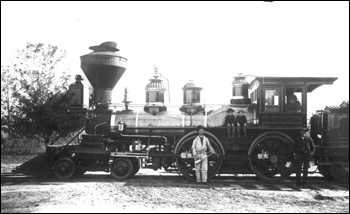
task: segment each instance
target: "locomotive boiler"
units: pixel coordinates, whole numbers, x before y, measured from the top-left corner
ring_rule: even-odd
[[[283,180],[294,172],[294,141],[301,129],[307,127],[307,95],[320,86],[333,83],[337,78],[333,77],[256,77],[252,82],[248,83],[242,74],[235,76],[232,85],[232,97],[227,104],[210,105],[201,103],[201,88],[191,80],[183,85],[183,102],[182,106],[167,105],[164,101],[165,88],[160,77],[157,72],[146,86],[146,102],[142,105],[130,105],[126,93],[123,103],[111,104],[112,90],[125,71],[126,59],[117,54],[116,42],[105,42],[98,46],[89,47],[94,52],[81,56],[81,67],[94,89],[94,108],[88,109],[84,106],[83,97],[86,92],[80,84],[81,79],[77,77],[77,82],[70,86],[71,111],[82,113],[90,112],[92,116],[88,119],[88,123],[77,145],[71,145],[72,141],[63,146],[48,145],[44,154],[16,168],[18,172],[52,175],[61,179],[68,179],[73,176],[83,174],[87,171],[104,171],[109,172],[117,179],[124,179],[129,178],[136,174],[141,167],[157,170],[162,168],[170,172],[176,172],[191,180],[195,179],[194,160],[191,154],[191,148],[193,140],[197,135],[196,128],[199,124],[205,127],[205,134],[218,156],[209,156],[208,161],[208,179],[218,174],[231,174],[235,173],[253,174],[265,181],[272,182]],[[234,138],[229,138],[224,123],[226,112],[230,108],[236,112],[244,111],[247,118],[246,136]],[[287,109],[286,105],[292,95],[296,96],[301,104],[301,108],[296,110]],[[33,170],[34,163],[44,165]]]

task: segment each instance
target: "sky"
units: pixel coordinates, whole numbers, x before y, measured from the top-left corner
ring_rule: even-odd
[[[326,2],[283,2],[275,1],[271,3],[262,1],[244,2],[122,2],[9,2],[1,1],[1,59],[11,58],[14,51],[25,47],[26,42],[35,43],[49,43],[67,51],[66,62],[73,76],[79,74],[84,76],[80,66],[80,56],[90,53],[89,47],[108,41],[115,41],[120,50],[118,54],[128,59],[125,73],[114,88],[112,102],[119,103],[123,100],[124,87],[128,88],[130,98],[133,103],[145,103],[145,87],[154,76],[154,64],[160,73],[169,80],[171,103],[182,103],[182,88],[189,80],[193,80],[198,86],[202,87],[202,102],[213,104],[229,104],[232,94],[232,78],[239,73],[256,76],[326,77],[338,77],[333,85],[324,85],[308,95],[308,115],[327,106],[338,106],[345,100],[349,100],[349,2],[330,1]],[[164,81],[166,88],[168,82]]]

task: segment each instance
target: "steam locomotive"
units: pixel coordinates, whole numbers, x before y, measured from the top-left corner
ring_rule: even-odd
[[[91,46],[92,53],[81,56],[81,67],[94,90],[94,108],[88,108],[84,103],[84,97],[87,93],[81,82],[82,78],[78,75],[75,82],[69,86],[71,110],[91,116],[87,119],[88,125],[76,135],[81,137],[78,144],[72,145],[73,139],[65,145],[47,145],[46,152],[16,168],[16,172],[49,176],[53,175],[60,180],[83,174],[87,171],[101,171],[110,172],[115,179],[126,179],[135,175],[141,167],[156,170],[163,169],[169,172],[176,172],[191,180],[195,179],[194,162],[191,152],[191,145],[197,135],[196,128],[199,124],[205,127],[205,135],[218,155],[208,157],[208,179],[218,174],[231,174],[235,173],[252,174],[267,182],[281,181],[294,173],[293,144],[301,129],[307,127],[307,95],[317,88],[325,84],[331,84],[338,79],[334,77],[256,77],[249,84],[243,74],[236,75],[232,84],[232,96],[227,105],[205,105],[201,103],[201,89],[191,80],[183,86],[183,106],[167,106],[164,101],[165,87],[157,71],[146,87],[146,103],[142,106],[131,106],[125,93],[123,104],[111,105],[112,90],[125,71],[127,59],[117,54],[117,44],[113,42],[106,42],[96,46]],[[349,136],[343,127],[348,127],[349,113],[348,109],[329,113],[321,112],[311,118],[311,136],[318,145],[314,159],[321,173],[328,178],[333,177],[341,181],[349,180],[349,167]],[[232,138],[227,135],[227,128],[223,126],[226,112],[230,108],[236,112],[244,111],[247,119],[246,136]],[[296,110],[287,110],[286,105],[292,95],[296,96],[301,104],[301,108]]]

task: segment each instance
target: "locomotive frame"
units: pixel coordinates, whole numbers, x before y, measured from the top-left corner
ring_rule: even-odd
[[[130,106],[127,98],[123,101],[125,105],[117,104],[117,110],[110,110],[111,91],[124,72],[126,59],[116,54],[116,43],[108,42],[89,48],[95,51],[81,57],[83,70],[95,90],[95,98],[96,108],[92,111],[94,116],[88,119],[89,123],[75,138],[85,131],[77,145],[71,145],[74,138],[64,146],[48,145],[45,153],[17,167],[14,171],[26,173],[49,176],[53,175],[60,179],[68,179],[74,176],[81,175],[88,171],[104,171],[109,172],[117,179],[126,179],[135,175],[141,167],[156,170],[163,168],[168,172],[176,171],[188,179],[194,180],[195,176],[194,167],[194,160],[191,154],[191,146],[196,134],[195,127],[202,124],[205,128],[204,135],[209,139],[211,144],[218,156],[209,156],[208,161],[208,179],[212,178],[218,174],[254,174],[261,179],[268,182],[280,181],[288,177],[295,171],[293,155],[294,151],[294,139],[298,136],[301,129],[307,127],[307,94],[325,84],[332,84],[338,78],[332,77],[257,77],[250,83],[245,82],[245,78],[242,74],[235,77],[233,83],[233,96],[229,104],[219,105],[201,105],[200,100],[200,89],[192,81],[184,86],[184,104],[180,108],[176,106],[176,111],[170,111],[171,107],[164,104],[164,88],[157,74],[146,87],[146,105],[141,110],[136,107]],[[244,110],[248,119],[248,123],[246,128],[247,136],[238,138],[227,138],[227,128],[223,126],[223,120],[229,107],[237,111]],[[72,110],[80,113],[89,111],[83,107],[83,89],[77,77],[77,83],[70,85],[71,99],[77,98],[78,102],[71,102]],[[329,159],[322,146],[315,155],[316,164],[320,164],[320,171],[326,171],[333,174],[339,171],[323,167]],[[302,104],[299,110],[288,112],[285,107],[289,96],[294,93],[298,95]],[[333,163],[345,173],[343,180],[348,180],[348,149],[347,154],[343,154],[340,163],[332,156]],[[316,134],[311,135],[316,143],[320,140]],[[319,127],[312,126],[312,134],[318,131]],[[348,147],[348,136],[344,145]],[[124,110],[119,108],[125,106]]]

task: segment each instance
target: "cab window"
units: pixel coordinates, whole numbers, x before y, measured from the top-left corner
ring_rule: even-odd
[[[279,110],[279,90],[277,89],[265,89],[265,111],[270,112],[278,112]]]
[[[295,112],[300,113],[302,110],[302,95],[303,90],[302,88],[292,87],[288,87],[285,89],[284,104],[284,111],[287,112]]]

